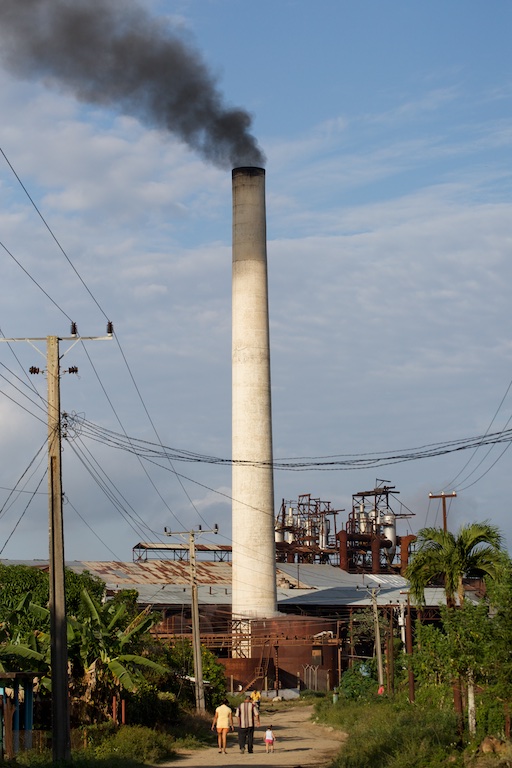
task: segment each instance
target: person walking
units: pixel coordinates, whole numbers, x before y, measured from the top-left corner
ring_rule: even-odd
[[[272,724],[266,730],[265,734],[265,738],[266,752],[274,752],[274,744],[276,740],[275,736],[272,729]]]
[[[247,693],[245,699],[237,709],[235,714],[238,720],[238,737],[240,752],[244,754],[246,743],[249,754],[253,752],[254,734],[255,726],[260,726],[259,713],[258,709],[253,702],[249,693]]]
[[[218,744],[218,749],[219,753],[227,754],[226,748],[227,746],[227,735],[230,729],[234,730],[232,711],[228,704],[228,700],[224,699],[221,704],[216,708],[211,728],[217,730]]]

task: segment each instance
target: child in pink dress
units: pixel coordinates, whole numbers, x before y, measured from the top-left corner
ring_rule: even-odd
[[[275,736],[272,729],[272,724],[267,729],[265,733],[265,737],[266,751],[267,753],[274,752],[274,748]]]

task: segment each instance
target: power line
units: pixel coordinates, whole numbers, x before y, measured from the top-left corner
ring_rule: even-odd
[[[12,495],[17,492],[21,493],[23,489],[18,489],[19,485],[34,463],[37,458],[44,450],[46,446],[47,442],[46,437],[45,440],[32,459],[16,483],[15,487],[11,489],[9,495],[0,509],[0,517],[6,510],[7,505]],[[39,464],[45,459],[45,453],[43,456]],[[28,478],[26,482],[28,482],[30,478]],[[37,467],[36,469],[33,471],[37,471]]]
[[[45,470],[36,488],[32,494],[28,502],[6,540],[3,546],[0,550],[0,555],[1,555],[21,522],[31,503],[37,493],[40,486],[42,482],[45,478],[47,476],[48,470],[46,467]]]
[[[106,543],[86,520],[80,513],[67,497],[65,499],[65,503],[71,507],[75,513],[84,524],[91,532],[109,552],[113,555],[116,560],[123,561]]]
[[[500,410],[512,386],[512,379],[508,385],[506,390],[482,438],[482,439],[486,437]],[[472,461],[481,444],[475,446],[472,454],[460,470],[455,476],[444,488],[453,487],[456,481]],[[484,457],[470,473],[464,479],[460,481],[459,488],[462,483],[467,481],[487,457],[492,449],[492,447],[485,455]],[[511,421],[512,417],[510,417],[505,424],[505,428]],[[490,469],[494,466],[496,462],[494,462],[489,469]],[[498,459],[498,461],[501,457],[502,453]],[[479,479],[484,476],[482,474]]]
[[[338,454],[326,456],[273,459],[273,469],[282,471],[339,470],[359,470],[445,455],[470,449],[478,446],[508,443],[512,442],[512,428],[479,436],[428,444],[415,448],[409,448],[388,452],[349,454]],[[84,419],[77,424],[82,435],[105,445],[134,454],[163,468],[157,461],[170,458],[177,462],[230,466],[234,464],[243,464],[253,466],[267,466],[267,462],[238,461],[232,459],[202,454],[184,449],[175,448],[120,434]]]
[[[32,205],[39,217],[63,255],[89,295],[105,318],[109,319],[72,262],[51,228],[47,222],[19,176],[3,150],[0,146],[0,152]],[[26,274],[33,280],[29,273],[17,262]],[[56,304],[56,306],[64,312],[71,322],[71,318]],[[53,301],[45,291],[36,283],[47,296]]]

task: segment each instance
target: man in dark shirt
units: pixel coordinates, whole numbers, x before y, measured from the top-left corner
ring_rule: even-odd
[[[251,700],[251,695],[247,693],[245,699],[237,709],[235,714],[238,719],[238,736],[240,751],[245,753],[245,746],[247,742],[247,748],[249,753],[253,752],[254,731],[255,727],[260,725],[259,714],[258,709]]]

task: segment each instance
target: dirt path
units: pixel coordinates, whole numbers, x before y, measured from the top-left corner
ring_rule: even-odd
[[[219,754],[216,747],[192,751],[181,752],[178,760],[166,765],[182,768],[198,768],[208,766],[225,766],[229,768],[239,768],[243,766],[249,768],[266,768],[270,765],[276,767],[305,768],[311,766],[318,768],[327,767],[339,750],[344,737],[342,733],[332,728],[316,724],[311,719],[313,712],[313,706],[303,706],[271,712],[263,710],[261,716],[261,726],[255,730],[254,752],[241,754],[238,745],[236,732],[228,735],[228,744],[227,755]],[[264,733],[268,725],[272,725],[276,738],[275,750],[273,754],[265,754]]]

